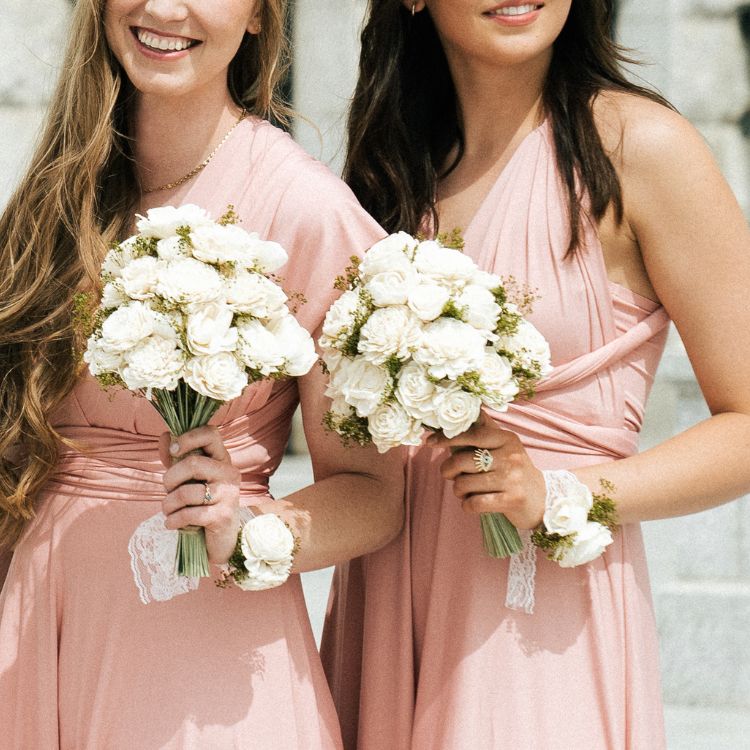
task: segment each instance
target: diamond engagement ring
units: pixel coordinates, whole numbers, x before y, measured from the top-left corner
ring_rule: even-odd
[[[488,472],[491,470],[494,460],[492,455],[489,450],[485,449],[476,448],[473,453],[474,459],[474,463],[478,472]]]
[[[205,492],[204,490],[203,503],[204,505],[208,505],[212,503],[213,497],[207,482],[204,482]]]

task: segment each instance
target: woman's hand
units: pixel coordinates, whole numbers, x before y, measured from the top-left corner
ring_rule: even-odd
[[[234,551],[239,527],[239,501],[241,474],[233,465],[216,427],[205,426],[176,437],[164,432],[160,438],[160,458],[167,469],[163,478],[167,494],[163,501],[162,509],[166,517],[166,528],[178,529],[191,525],[204,527],[209,561],[218,564],[226,563]]]
[[[545,508],[546,488],[543,474],[533,464],[517,435],[496,425],[490,418],[482,414],[479,421],[465,433],[453,439],[436,436],[429,438],[429,442],[456,451],[440,466],[443,478],[454,481],[454,493],[462,502],[462,509],[469,513],[502,513],[519,529],[533,529],[541,523]],[[489,471],[479,471],[475,463],[474,448],[489,450],[493,460]]]

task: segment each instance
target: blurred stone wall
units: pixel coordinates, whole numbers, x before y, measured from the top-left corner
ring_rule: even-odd
[[[745,499],[711,511],[685,518],[644,524],[661,638],[665,697],[669,703],[750,709],[750,649],[746,633],[750,620],[750,506]],[[705,135],[746,213],[750,214],[750,142],[746,134],[750,129],[750,96],[747,35],[750,24],[750,7],[730,0],[622,0],[617,34],[625,45],[635,48],[648,63],[633,72],[658,87]],[[6,201],[29,155],[61,53],[69,7],[67,0],[3,0],[0,9],[0,206]],[[295,136],[312,154],[341,168],[345,111],[356,74],[357,36],[366,0],[296,0],[294,24],[295,62],[293,82],[296,109],[315,125],[302,121],[295,126]],[[708,413],[677,335],[672,335],[648,408],[642,444],[646,448],[706,417]]]

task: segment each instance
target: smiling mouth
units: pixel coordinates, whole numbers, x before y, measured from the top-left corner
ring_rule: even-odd
[[[524,15],[539,10],[544,6],[540,3],[530,3],[528,4],[503,7],[488,11],[483,15],[492,16],[498,16],[511,17]]]
[[[140,44],[152,51],[161,52],[177,52],[185,50],[202,43],[198,40],[184,37],[159,34],[153,31],[137,27],[132,27],[131,31]]]

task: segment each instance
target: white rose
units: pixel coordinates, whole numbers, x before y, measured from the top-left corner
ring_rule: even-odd
[[[218,272],[211,266],[192,258],[178,258],[169,262],[161,268],[155,289],[156,293],[170,301],[180,304],[206,302],[217,299],[222,293],[224,289],[224,281]]]
[[[579,532],[588,524],[588,514],[593,505],[593,497],[589,488],[579,481],[566,482],[562,489],[555,496],[544,514],[543,521],[548,533],[563,536]]]
[[[605,549],[613,540],[610,530],[606,527],[596,522],[588,522],[581,530],[576,533],[573,546],[562,550],[558,562],[561,567],[568,568],[588,563],[601,555]]]
[[[156,248],[158,257],[162,260],[167,261],[180,257],[187,257],[182,246],[183,240],[177,236],[171,236],[164,239],[158,240]]]
[[[288,259],[288,255],[285,249],[277,242],[260,240],[257,233],[250,233],[251,242],[249,246],[249,250],[248,255],[244,262],[246,263],[248,268],[254,268],[263,273],[273,273],[287,263]]]
[[[287,296],[279,286],[259,273],[251,272],[240,268],[230,279],[226,289],[226,299],[230,306],[238,312],[250,315],[264,320],[281,317],[287,314],[288,310],[286,306]]]
[[[251,318],[240,318],[237,323],[239,334],[237,354],[247,367],[258,372],[265,377],[281,370],[285,361],[285,356],[282,343],[270,330],[259,321]]]
[[[187,204],[177,208],[170,206],[166,206],[149,209],[146,216],[138,215],[136,226],[140,234],[146,237],[154,237],[162,239],[176,234],[177,229],[181,227],[197,228],[198,226],[209,225],[213,223],[204,209],[192,204]]]
[[[219,401],[229,401],[240,396],[248,381],[245,369],[235,356],[229,353],[223,352],[217,354],[197,357],[188,360],[185,370],[184,380],[193,390],[201,394]]]
[[[522,319],[519,323],[517,332],[512,336],[501,336],[495,344],[497,351],[506,352],[518,361],[524,369],[538,370],[542,378],[552,370],[550,348],[548,343],[539,331],[528,320]]]
[[[497,304],[493,294],[487,288],[474,284],[468,284],[456,298],[456,305],[464,311],[463,320],[487,335],[491,334],[496,329],[498,317],[501,312],[501,307]]]
[[[184,352],[176,346],[176,341],[156,336],[151,336],[123,355],[124,365],[121,371],[121,376],[128,388],[132,390],[145,389],[162,389],[171,390],[175,389],[181,376],[185,360]]]
[[[332,305],[326,314],[322,328],[322,333],[319,342],[322,347],[335,347],[349,336],[354,325],[356,313],[360,305],[360,296],[358,291],[348,290],[341,295]]]
[[[157,314],[142,302],[136,301],[114,310],[103,322],[101,333],[101,346],[112,352],[123,352],[133,348],[136,344],[153,333],[157,320]]]
[[[440,316],[446,304],[450,298],[450,293],[448,289],[435,283],[422,283],[411,288],[408,295],[407,304],[410,309],[415,313],[420,320],[427,322],[433,321]]]
[[[366,291],[370,293],[374,305],[381,307],[392,305],[402,305],[406,303],[411,289],[417,282],[418,277],[414,268],[410,266],[404,270],[398,270],[384,271],[372,276],[365,286]]]
[[[395,392],[396,397],[409,415],[418,420],[429,419],[431,424],[435,422],[434,412],[435,408],[434,400],[437,393],[437,387],[430,380],[425,369],[417,363],[412,361],[406,364],[398,374],[398,381]]]
[[[119,373],[122,362],[122,354],[105,349],[100,346],[100,342],[94,335],[88,339],[87,348],[83,356],[83,360],[88,364],[91,374],[95,376],[106,373]]]
[[[502,286],[502,279],[498,276],[480,269],[477,269],[473,275],[471,276],[470,283],[476,285],[481,286],[491,291],[497,289]]]
[[[249,234],[244,230],[234,225],[209,224],[196,227],[190,234],[193,257],[206,263],[217,264],[229,262],[247,264],[253,242]]]
[[[390,377],[385,370],[370,363],[360,357],[354,359],[342,358],[335,372],[331,372],[331,382],[326,394],[331,397],[343,396],[348,404],[352,406],[360,417],[366,417],[373,413],[382,401],[386,389],[390,383]]]
[[[359,268],[361,277],[366,281],[380,273],[389,272],[399,272],[407,273],[413,268],[411,259],[414,249],[417,245],[417,241],[404,231],[389,236],[372,246],[365,254]]]
[[[434,241],[425,241],[420,243],[416,251],[414,263],[420,273],[429,278],[453,288],[462,288],[472,277],[476,271],[476,265],[470,257],[455,249],[445,247]]]
[[[188,346],[191,353],[201,355],[215,354],[222,351],[232,352],[237,348],[238,334],[237,328],[232,326],[234,312],[224,302],[214,301],[205,303],[190,305],[188,311],[186,330],[186,337]]]
[[[403,445],[419,446],[421,442],[422,427],[419,422],[411,418],[400,404],[396,403],[382,404],[368,418],[368,428],[374,444],[377,446],[379,453],[384,453],[391,448]]]
[[[292,533],[279,517],[274,514],[263,514],[252,519],[243,526],[241,537],[241,548],[248,577],[237,583],[242,589],[257,591],[275,587],[284,583],[291,572],[295,543]]]
[[[110,282],[105,285],[102,292],[101,306],[104,310],[116,308],[126,304],[130,301],[123,291],[118,280],[117,282]]]
[[[440,318],[424,327],[419,348],[414,353],[414,360],[425,367],[431,376],[438,379],[447,378],[454,380],[463,373],[478,370],[484,361],[485,339],[477,329],[463,322],[450,318]]]
[[[481,401],[479,397],[464,391],[457,387],[440,389],[435,398],[435,412],[437,419],[437,424],[447,438],[452,438],[468,430],[479,418],[481,407]]]
[[[407,358],[413,350],[419,346],[421,337],[421,328],[419,319],[406,306],[395,306],[375,310],[361,329],[358,349],[366,359],[374,364],[381,364],[393,356],[403,360]]]
[[[151,256],[143,256],[128,263],[122,270],[119,284],[126,295],[133,299],[142,300],[153,297],[160,271],[164,266],[163,262]]]
[[[307,374],[318,359],[313,341],[307,330],[301,326],[292,315],[286,315],[269,324],[267,329],[275,336],[284,358],[284,371],[288,376],[297,377]]]
[[[102,274],[111,276],[115,278],[119,278],[123,268],[129,264],[135,257],[133,251],[134,245],[137,238],[133,236],[125,240],[115,247],[111,248],[106,254],[102,264]]]
[[[510,364],[506,357],[498,355],[492,347],[486,347],[483,362],[479,370],[481,384],[487,389],[488,393],[482,396],[482,401],[496,411],[505,411],[508,405],[518,393],[518,386],[513,376],[513,372]]]

